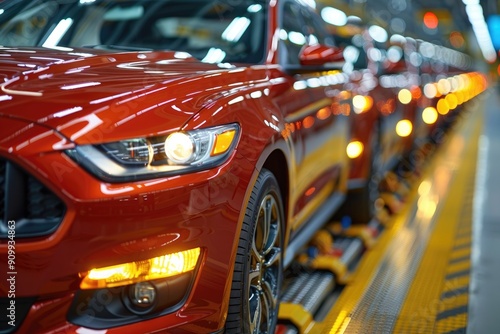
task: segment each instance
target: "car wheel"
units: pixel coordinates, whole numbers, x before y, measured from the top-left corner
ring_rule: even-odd
[[[368,214],[370,219],[374,217],[377,211],[376,204],[377,201],[380,197],[380,183],[384,177],[384,173],[385,169],[383,160],[382,156],[380,130],[380,123],[378,123],[375,131],[372,136],[372,144],[370,169],[370,175],[366,187],[367,198],[366,201],[366,210]]]
[[[352,192],[349,196],[349,203],[346,203],[348,209],[348,213],[354,223],[368,223],[371,219],[375,217],[377,211],[376,206],[377,201],[380,196],[380,183],[383,177],[384,166],[381,155],[380,132],[380,124],[378,121],[375,127],[374,126],[371,138],[371,143],[368,177],[363,187],[352,191]]]
[[[283,205],[277,181],[273,174],[269,171],[264,169],[260,173],[254,186],[248,203],[240,235],[235,264],[226,327],[226,333],[263,333],[273,334],[276,326],[283,272],[283,263],[282,259],[284,215]]]

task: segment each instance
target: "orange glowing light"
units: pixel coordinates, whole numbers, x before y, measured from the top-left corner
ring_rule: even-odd
[[[317,113],[316,117],[320,120],[324,120],[331,116],[331,112],[332,114],[331,109],[330,107],[325,107],[321,109],[320,109]]]
[[[456,48],[461,48],[464,46],[465,42],[465,40],[463,36],[460,32],[456,31],[453,31],[450,35],[449,39],[452,46]]]
[[[455,109],[456,108],[458,104],[458,100],[456,95],[452,93],[449,93],[445,98],[447,102],[450,109],[451,110]]]
[[[339,100],[346,100],[350,98],[351,97],[351,93],[348,91],[344,90],[340,92],[339,92],[338,96]]]
[[[344,103],[340,105],[340,110],[342,115],[348,116],[350,114],[351,110],[351,108],[349,104],[345,103]]]
[[[306,117],[303,121],[303,125],[305,129],[310,128],[314,125],[315,121],[315,118],[311,116]]]
[[[373,99],[369,96],[355,95],[352,100],[354,111],[357,114],[359,114],[367,111],[370,110],[373,104]]]
[[[445,115],[450,111],[450,107],[448,103],[444,97],[437,102],[437,110],[441,115]]]
[[[421,98],[422,94],[420,87],[416,86],[412,86],[411,89],[412,98],[416,100]]]
[[[315,187],[312,187],[308,189],[305,193],[306,196],[310,196],[315,193],[316,189]]]
[[[438,26],[439,21],[435,13],[431,12],[426,12],[423,17],[423,22],[426,27],[430,29],[436,29]]]
[[[437,110],[433,107],[428,107],[424,109],[422,113],[422,118],[425,123],[430,125],[435,123],[436,122],[438,118],[438,114]]]
[[[405,88],[406,89],[401,89],[398,94],[398,98],[401,103],[404,104],[409,104],[412,100],[413,97],[411,91]]]
[[[378,110],[384,115],[388,115],[394,112],[395,110],[396,104],[396,100],[391,98],[389,98],[391,99],[378,101],[376,105]]]

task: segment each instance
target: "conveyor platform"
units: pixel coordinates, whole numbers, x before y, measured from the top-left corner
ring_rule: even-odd
[[[488,164],[500,165],[500,112],[491,108],[500,105],[494,91],[488,91],[459,115],[451,128],[432,152],[426,152],[428,158],[424,166],[418,166],[411,177],[399,175],[394,171],[400,182],[410,184],[399,205],[401,210],[388,218],[370,222],[367,226],[345,226],[341,223],[333,224],[325,229],[333,240],[332,251],[321,251],[325,236],[319,235],[311,250],[299,257],[286,282],[280,310],[280,325],[276,333],[440,333],[500,333],[500,321],[493,314],[499,310],[500,252],[500,176],[494,175],[491,179],[497,183],[486,182],[488,176],[497,172],[488,169]],[[491,203],[490,195],[498,200]]]

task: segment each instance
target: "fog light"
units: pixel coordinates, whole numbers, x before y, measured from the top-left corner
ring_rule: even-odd
[[[156,298],[156,289],[151,283],[147,282],[141,282],[134,285],[130,292],[132,292],[132,295],[130,299],[132,303],[136,306],[143,307],[149,307],[153,305]]]
[[[157,292],[155,285],[149,282],[140,282],[125,288],[122,295],[122,300],[127,309],[135,314],[142,315],[154,312],[158,305],[159,296],[159,292]]]
[[[171,277],[194,270],[201,252],[200,248],[197,248],[169,254],[141,261],[127,263],[101,268],[96,268],[84,273],[79,274],[83,278],[80,286],[81,289],[95,289],[116,287],[163,278]]]

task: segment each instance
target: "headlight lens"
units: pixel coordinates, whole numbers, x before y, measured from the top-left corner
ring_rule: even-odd
[[[108,288],[120,286],[174,276],[191,271],[195,269],[201,252],[200,248],[196,248],[188,250],[165,255],[143,261],[132,262],[101,268],[96,268],[91,270],[87,273],[80,273],[83,279],[80,285],[80,289],[91,289]]]
[[[127,165],[146,165],[150,163],[153,155],[152,147],[146,139],[131,139],[102,145],[102,148],[113,158],[120,163]]]
[[[184,164],[189,162],[194,158],[195,144],[191,136],[185,133],[176,132],[168,136],[165,142],[165,152],[168,158],[173,162],[179,164]]]
[[[223,163],[235,148],[238,138],[240,129],[237,123],[190,131],[172,133],[167,136],[131,139],[98,145],[90,145],[78,146],[74,149],[65,152],[88,170],[103,180],[111,182],[123,182],[179,174],[201,170],[213,167]]]

